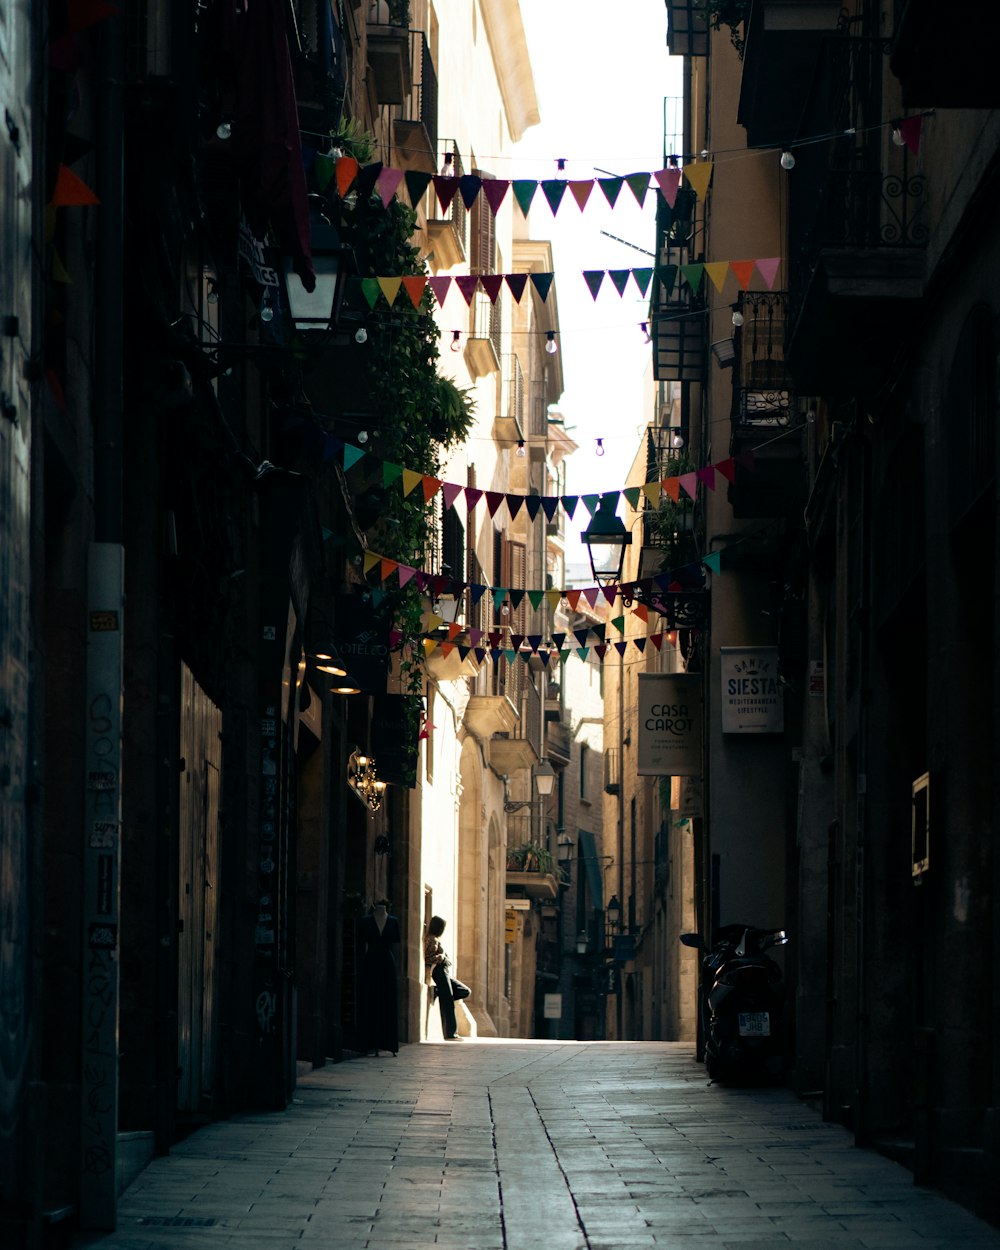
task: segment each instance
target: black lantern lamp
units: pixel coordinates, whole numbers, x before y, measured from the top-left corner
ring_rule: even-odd
[[[632,537],[615,511],[619,495],[615,492],[603,495],[587,529],[580,536],[588,548],[591,567],[596,584],[601,586],[618,584],[621,580],[625,549],[632,541]],[[594,550],[596,546],[609,548],[609,559],[607,563],[615,566],[598,568]]]
[[[618,934],[621,930],[622,906],[616,894],[613,894],[608,903],[606,909],[607,928],[609,935],[613,936]]]
[[[537,792],[540,797],[547,797],[552,794],[555,782],[555,770],[547,758],[543,758],[534,770],[534,781]]]
[[[351,249],[343,244],[337,231],[324,214],[325,203],[321,196],[309,196],[310,218],[310,240],[316,284],[312,292],[307,291],[292,267],[291,256],[285,258],[285,285],[291,317],[298,331],[325,331],[336,325],[339,318],[349,264],[352,257]]]

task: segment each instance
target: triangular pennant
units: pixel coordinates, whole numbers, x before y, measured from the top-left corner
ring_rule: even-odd
[[[531,653],[537,653],[542,641],[542,635],[530,635],[525,638]]]
[[[545,592],[542,590],[527,590],[528,598],[533,610],[537,611],[540,607]]]
[[[342,156],[336,160],[335,178],[338,194],[342,199],[346,196],[357,176],[360,168],[359,163],[355,158],[348,156]]]
[[[508,287],[513,295],[516,302],[520,302],[528,277],[527,273],[512,273],[504,275]]]
[[[603,623],[591,628],[591,631],[598,640],[602,642],[605,640],[606,632],[606,627]]]
[[[685,264],[680,267],[680,271],[684,280],[694,294],[698,294],[703,280],[704,270],[705,267],[703,263],[697,262],[695,263]]]
[[[509,589],[509,599],[512,609],[515,610],[519,607],[525,595],[525,589]]]
[[[683,172],[684,176],[699,200],[704,200],[711,179],[713,168],[713,162],[698,162],[684,167]]]
[[[424,475],[422,481],[422,487],[425,502],[429,502],[434,495],[442,486],[442,480],[429,475]]]
[[[606,177],[597,180],[610,206],[614,208],[617,199],[624,183],[624,179],[620,177]]]
[[[524,502],[524,495],[507,493],[506,497],[509,515],[513,521]]]
[[[653,176],[666,202],[672,209],[675,204],[682,171],[678,167],[674,166],[655,172]]]
[[[702,562],[713,574],[721,574],[721,563],[722,553],[721,550],[709,554],[703,558]]]
[[[392,307],[400,289],[402,280],[400,277],[380,276],[376,280],[382,293],[390,307]]]
[[[741,290],[747,290],[751,281],[755,264],[755,260],[730,260],[729,265],[730,269],[734,275]]]
[[[485,491],[485,497],[490,516],[493,518],[504,500],[504,494],[499,492]]]
[[[500,292],[504,279],[504,275],[500,274],[485,274],[480,276],[480,282],[483,289],[490,298],[491,303],[495,304]]]
[[[675,287],[678,268],[675,264],[665,264],[657,267],[656,272],[658,278],[663,287],[665,295],[669,298],[673,293]]]
[[[462,626],[456,623],[452,622],[447,625],[448,641],[454,641],[462,631]]]
[[[483,194],[487,200],[494,215],[496,216],[510,186],[510,179],[484,179],[482,189]]]
[[[462,492],[463,488],[458,484],[447,482],[442,483],[442,493],[445,509],[453,507],[456,498]]]
[[[387,580],[389,576],[398,569],[399,565],[397,561],[392,560],[384,557],[380,561],[380,579],[383,581]]]
[[[365,551],[363,559],[363,574],[366,575],[374,566],[380,562],[381,557],[377,554],[370,551]]]
[[[578,589],[566,590],[565,598],[571,610],[576,612],[579,600],[582,595],[582,590]]]
[[[617,585],[608,585],[601,587],[601,592],[604,596],[607,604],[611,607],[613,607],[618,596],[619,588]]]
[[[559,661],[561,665],[565,665],[571,653],[569,649],[563,649],[559,651]]]
[[[625,488],[622,493],[633,510],[638,510],[638,505],[639,497],[641,493],[641,487],[636,486]]]
[[[471,301],[479,283],[479,279],[478,275],[472,274],[466,275],[459,275],[454,278],[454,282],[458,286],[468,305],[471,306]]]
[[[460,660],[464,662],[468,657],[472,650],[470,646],[461,644],[457,644],[457,648],[460,658]]]
[[[781,263],[781,257],[770,257],[772,258],[756,259],[756,266],[758,270],[769,290],[773,289],[776,276]]]
[[[588,180],[570,180],[568,184],[570,191],[582,212],[593,190],[594,184],[594,179]]]
[[[378,178],[383,167],[383,162],[374,162],[362,166],[357,175],[358,188],[361,198],[365,199],[373,193]]]
[[[547,521],[552,522],[558,507],[559,501],[558,497],[552,496],[541,496],[541,505],[546,517]]]
[[[534,521],[541,507],[541,497],[537,495],[530,495],[525,498],[525,506],[531,520]]]
[[[643,485],[642,490],[648,501],[651,507],[657,508],[661,492],[661,486],[659,480]]]
[[[401,278],[402,286],[406,291],[414,308],[419,308],[423,294],[428,282],[426,275],[408,275]]]
[[[915,155],[919,152],[920,137],[923,117],[919,114],[896,121],[896,126],[907,148]]]
[[[718,292],[722,293],[729,270],[729,262],[725,261],[709,262],[704,264],[704,269]]]
[[[647,294],[654,271],[653,267],[640,267],[632,270],[632,276],[639,290],[644,298]]]
[[[715,464],[715,470],[731,483],[735,482],[735,461],[731,457]]]
[[[643,622],[648,622],[649,616],[649,612],[644,604],[639,603],[635,605],[633,609],[634,615],[638,616]]]
[[[642,207],[649,187],[649,173],[647,172],[629,174],[625,180],[636,199],[639,206]]]
[[[600,593],[600,587],[595,586],[584,588],[583,593],[584,597],[592,608],[596,607],[597,599]]]
[[[591,631],[587,628],[573,631],[574,635],[581,646],[585,644]]]
[[[471,583],[469,587],[470,603],[473,607],[479,602],[487,589],[485,585],[477,583]]]
[[[343,466],[346,471],[350,470],[354,465],[364,458],[365,454],[365,450],[349,444],[345,444],[343,451]]]
[[[658,633],[655,633],[648,636],[648,640],[653,643],[657,651],[660,651],[662,646],[663,636],[662,632]]]
[[[459,181],[457,177],[445,175],[433,175],[433,181],[435,191],[442,213],[447,211],[458,189]]]
[[[500,587],[495,587],[493,590],[493,595],[494,607],[498,610],[506,598],[507,592],[506,588]]]
[[[619,633],[624,634],[625,632],[625,616],[621,615],[612,619],[610,623],[617,629]]]
[[[440,276],[436,275],[428,278],[427,283],[431,289],[439,305],[443,305],[447,295],[452,280],[450,276]]]
[[[455,648],[453,643],[449,642],[440,642],[440,648],[442,655],[448,657]]]
[[[528,215],[530,205],[539,185],[536,180],[514,180],[511,185],[514,196],[524,216]]]
[[[630,269],[608,270],[608,275],[616,288],[620,297],[624,295],[625,286],[627,285],[631,273]]]
[[[417,471],[406,468],[404,468],[402,474],[403,492],[404,496],[408,496],[423,480],[424,475]]]
[[[384,166],[377,177],[376,187],[381,197],[383,206],[387,208],[403,179],[403,171],[392,167]]]
[[[569,519],[572,520],[576,508],[579,501],[579,496],[572,496],[564,495],[560,497],[560,502]]]
[[[584,505],[587,509],[592,519],[599,505],[601,498],[600,494],[586,494],[581,497]]]
[[[360,284],[362,292],[370,308],[373,309],[379,297],[381,289],[377,278],[371,277],[366,277],[361,279]]]
[[[663,490],[674,503],[679,502],[680,487],[680,483],[677,476],[671,476],[661,480],[661,485]]]
[[[51,204],[56,207],[87,206],[100,204],[100,200],[87,184],[65,165],[59,164]]]
[[[586,661],[589,655],[590,648],[585,646],[577,648],[577,654],[581,660]]]
[[[336,162],[334,157],[323,153],[318,153],[315,157],[313,167],[317,185],[321,191],[325,191],[333,177]]]
[[[605,270],[599,269],[584,269],[584,280],[590,288],[590,294],[592,298],[596,300],[597,293],[601,288],[601,283],[604,279]]]
[[[398,571],[399,584],[401,588],[405,587],[413,577],[416,571],[412,566],[400,565]]]
[[[679,475],[678,479],[685,492],[693,499],[697,499],[697,486],[698,478],[696,472],[689,472],[684,474]]]
[[[696,470],[696,475],[699,481],[703,483],[709,490],[715,490],[715,468],[711,465]]]
[[[424,639],[423,644],[425,652],[425,655],[430,655],[438,646],[438,641],[434,639]]]
[[[755,459],[753,450],[747,450],[738,454],[735,458],[736,462],[747,470],[751,471],[755,471]]]
[[[607,652],[608,648],[607,644],[602,643],[602,644],[597,645],[593,648],[596,654],[603,660]]]
[[[513,649],[508,649],[502,652],[507,660],[508,664],[513,664],[519,653]]]
[[[474,509],[477,504],[483,496],[483,491],[475,487],[466,487],[465,490],[466,503],[467,507],[470,511]]]
[[[405,183],[411,206],[415,208],[423,197],[434,176],[424,171],[408,170],[405,173]]]
[[[550,179],[541,181],[541,187],[554,217],[565,193],[567,185],[566,181],[562,179]]]
[[[531,281],[539,295],[540,299],[545,302],[554,277],[554,273],[531,273],[530,276]]]
[[[640,636],[632,639],[633,644],[640,653],[644,653],[647,640],[645,637]]]
[[[613,644],[615,650],[623,658],[628,645],[628,641],[618,641]]]
[[[485,649],[479,647],[475,647],[474,652],[477,663],[481,665],[484,661],[487,653]]]
[[[545,592],[545,597],[551,612],[555,612],[562,598],[562,591],[556,588],[552,588]],[[557,641],[557,646],[562,646]],[[556,636],[553,635],[554,641]]]
[[[482,180],[478,175],[470,173],[461,176],[458,181],[458,189],[466,209],[471,209],[474,202],[478,195],[482,185]]]
[[[551,637],[552,644],[556,650],[562,650],[566,637],[566,632],[554,632]]]

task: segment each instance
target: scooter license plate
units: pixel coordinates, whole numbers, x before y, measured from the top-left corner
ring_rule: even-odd
[[[770,1018],[768,1012],[739,1012],[739,1035],[745,1037],[765,1037],[770,1036]]]

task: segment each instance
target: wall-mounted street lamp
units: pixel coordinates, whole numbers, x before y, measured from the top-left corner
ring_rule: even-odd
[[[626,546],[630,546],[633,538],[615,511],[619,494],[613,492],[602,496],[589,525],[580,537],[587,547],[593,576],[599,586],[620,584]],[[598,563],[604,564],[604,560],[595,560],[595,547],[604,547],[608,549],[610,567],[597,568]]]
[[[353,254],[342,242],[336,229],[324,215],[322,197],[310,195],[310,244],[316,281],[313,292],[307,291],[298,275],[293,271],[291,257],[286,257],[284,268],[285,284],[290,314],[297,331],[325,331],[336,325],[340,312],[349,264]]]
[[[615,893],[608,902],[606,909],[606,923],[608,935],[611,937],[615,936],[621,932],[622,905]]]
[[[348,784],[354,794],[373,816],[380,809],[387,782],[378,778],[374,758],[355,752],[349,757],[347,773]]]
[[[555,772],[550,762],[546,759],[542,759],[533,771],[534,786],[538,797],[546,797],[552,794],[555,781]],[[536,802],[534,798],[524,800],[512,801],[505,798],[504,811],[509,814],[531,806]],[[505,778],[505,794],[507,778]]]

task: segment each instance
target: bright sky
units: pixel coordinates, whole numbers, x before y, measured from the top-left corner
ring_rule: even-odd
[[[517,145],[513,177],[542,178],[558,177],[556,159],[566,158],[565,178],[583,179],[661,169],[663,163],[664,98],[681,94],[681,59],[669,57],[665,43],[666,13],[662,0],[627,0],[616,13],[604,0],[520,0],[542,120]],[[631,278],[622,299],[606,277],[595,302],[582,276],[582,270],[644,267],[654,264],[655,226],[655,183],[641,211],[629,187],[624,185],[613,211],[597,186],[582,213],[567,190],[555,219],[540,189],[532,203],[529,220],[532,237],[552,239],[565,388],[561,405],[568,430],[580,447],[567,464],[569,493],[586,493],[623,487],[643,423],[643,377],[651,355],[639,326],[647,317],[647,305]],[[586,559],[585,548],[571,541],[566,556],[572,563]],[[570,539],[587,523],[583,508],[567,527]],[[603,438],[606,456],[595,456],[595,439]],[[634,244],[635,248],[615,241],[602,231]]]

